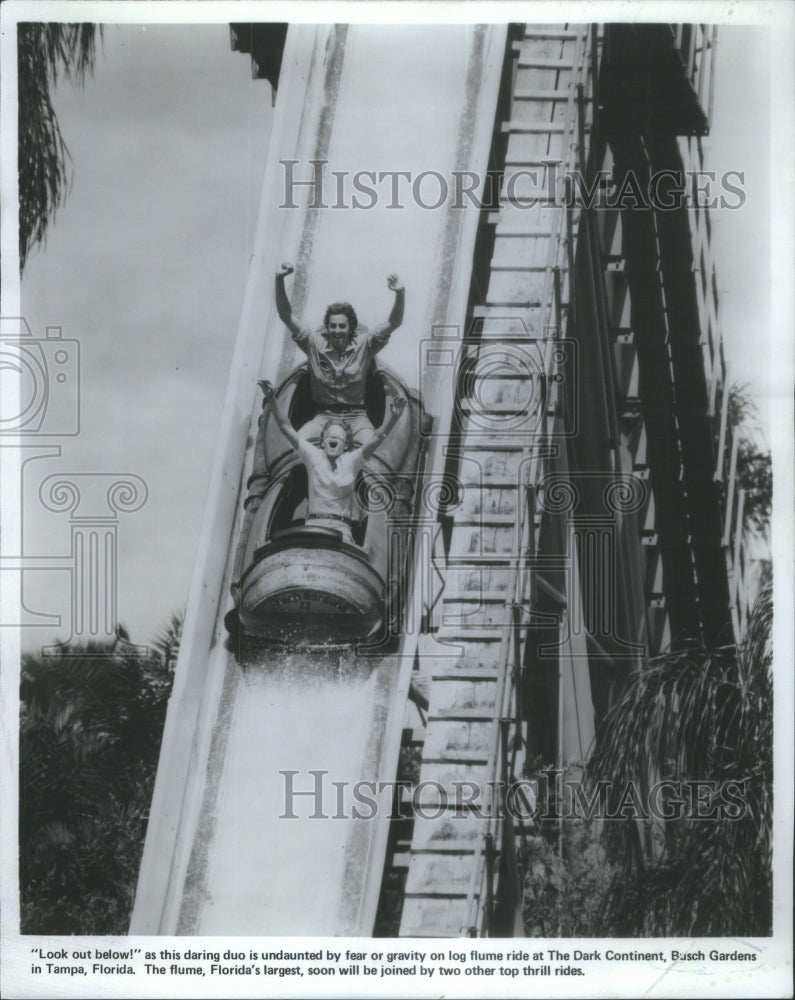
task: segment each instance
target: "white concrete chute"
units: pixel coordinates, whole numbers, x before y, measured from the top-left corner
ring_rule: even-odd
[[[377,904],[388,828],[388,808],[369,821],[351,819],[351,785],[394,777],[412,664],[409,654],[353,656],[349,653],[269,653],[242,666],[226,646],[223,618],[230,605],[235,551],[241,529],[243,488],[252,467],[259,378],[279,383],[301,358],[274,312],[273,275],[282,260],[294,260],[293,309],[315,323],[328,302],[348,298],[368,325],[390,306],[384,276],[397,270],[408,290],[405,321],[380,356],[421,394],[438,427],[441,396],[432,392],[439,372],[420,370],[421,345],[436,326],[463,328],[478,210],[471,202],[453,207],[456,171],[485,177],[505,43],[505,26],[419,26],[402,28],[401,45],[395,45],[394,28],[363,25],[290,26],[286,41],[253,256],[159,769],[130,932],[145,934],[370,934]],[[375,191],[371,206],[354,207],[356,176]],[[294,791],[311,791],[309,796],[294,798],[296,818],[286,816],[287,775]],[[435,79],[433,115],[429,115],[425,80]],[[313,819],[317,774],[322,802]],[[443,182],[449,196],[433,208]]]

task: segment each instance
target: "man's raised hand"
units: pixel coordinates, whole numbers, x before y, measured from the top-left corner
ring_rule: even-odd
[[[400,292],[404,290],[404,287],[396,273],[390,273],[387,277],[387,284],[390,290],[394,292]]]
[[[276,273],[276,277],[281,278],[285,278],[294,272],[294,266],[289,262],[283,262],[280,268]]]

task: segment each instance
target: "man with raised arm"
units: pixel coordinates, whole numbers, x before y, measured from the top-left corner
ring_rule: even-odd
[[[285,288],[285,278],[295,270],[290,263],[283,263],[275,278],[275,295],[278,314],[290,331],[296,344],[307,355],[312,397],[317,409],[316,415],[299,430],[301,439],[317,439],[327,421],[333,417],[342,418],[350,426],[354,445],[363,446],[375,433],[365,409],[365,391],[367,377],[375,356],[387,343],[392,332],[400,326],[404,315],[405,297],[404,288],[396,274],[387,276],[387,285],[395,294],[395,300],[387,321],[372,330],[360,325],[353,307],[347,302],[332,303],[326,310],[323,327],[317,330],[301,327],[294,317]]]
[[[264,397],[264,408],[271,411],[279,428],[302,459],[308,473],[307,524],[333,528],[342,532],[343,541],[353,544],[351,529],[356,520],[354,507],[356,479],[363,464],[373,453],[390,432],[402,414],[407,402],[405,397],[392,397],[389,417],[377,433],[373,432],[366,444],[354,449],[352,429],[347,422],[337,417],[329,417],[320,429],[320,445],[313,444],[293,428],[288,418],[276,402],[274,388],[269,381],[259,381]]]

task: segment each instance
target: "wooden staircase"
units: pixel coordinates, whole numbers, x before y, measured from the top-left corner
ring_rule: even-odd
[[[586,27],[527,26],[523,38],[512,46],[512,110],[500,130],[508,135],[499,211],[484,214],[484,224],[496,227],[487,296],[473,311],[474,332],[463,339],[459,353],[460,389],[447,455],[457,459],[461,488],[458,506],[449,511],[448,531],[437,533],[434,556],[444,581],[433,608],[431,633],[420,638],[419,651],[429,703],[400,929],[401,936],[477,936],[491,933],[501,833],[499,781],[509,780],[521,765],[521,740],[517,740],[514,679],[522,662],[527,614],[533,607],[535,558],[541,521],[538,487],[561,446],[555,443],[559,390],[565,358],[559,342],[565,325],[569,262],[573,259],[577,212],[567,212],[564,201],[566,174],[584,162],[590,126],[589,88],[593,38]]]

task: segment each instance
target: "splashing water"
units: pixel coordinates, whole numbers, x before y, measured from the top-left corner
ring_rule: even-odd
[[[367,821],[351,819],[352,784],[361,778],[373,720],[377,661],[357,656],[351,647],[300,652],[262,653],[246,662],[237,685],[213,822],[213,847],[196,934],[332,935],[340,933],[339,910],[346,851],[353,824]]]

